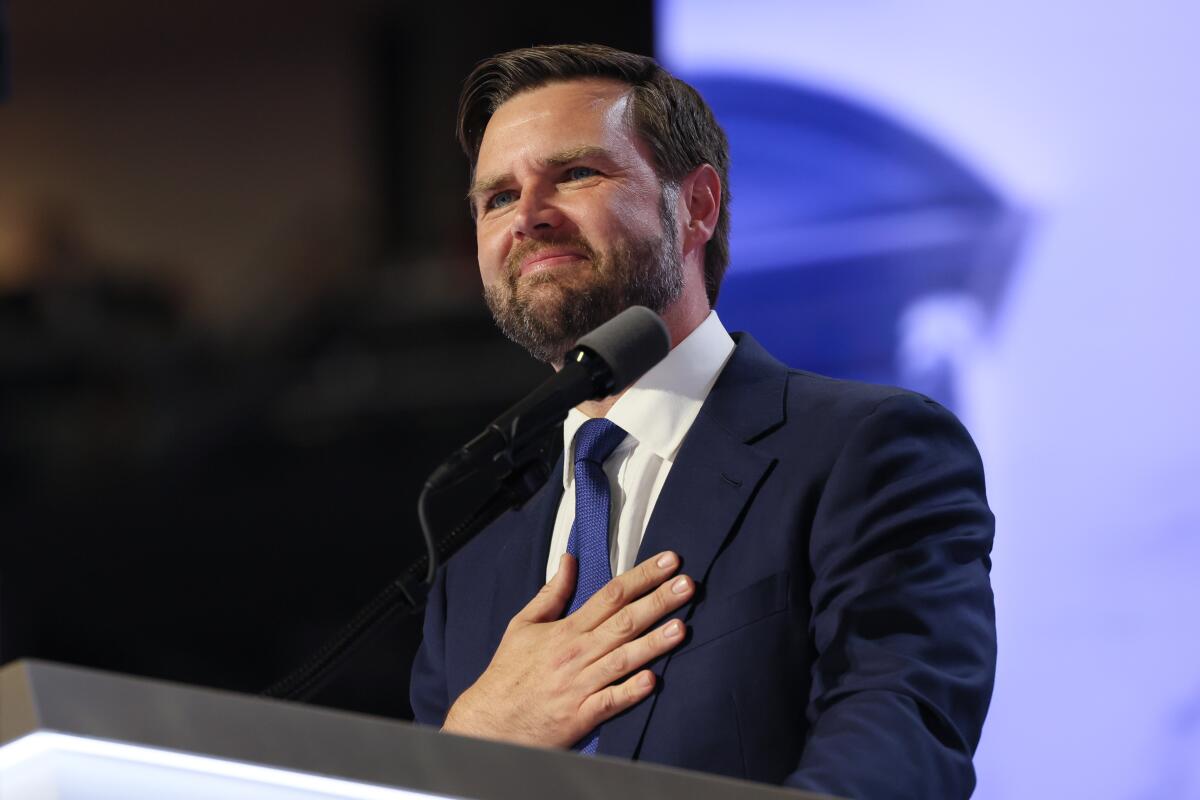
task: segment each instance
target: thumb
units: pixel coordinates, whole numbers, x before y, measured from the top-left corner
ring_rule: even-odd
[[[569,554],[564,553],[560,559],[557,572],[542,588],[517,616],[527,622],[546,622],[559,619],[567,606],[576,584],[577,563],[575,558]]]

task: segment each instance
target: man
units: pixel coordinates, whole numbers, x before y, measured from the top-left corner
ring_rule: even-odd
[[[472,167],[471,202],[485,296],[502,331],[556,367],[576,338],[633,303],[659,310],[675,344],[669,356],[620,396],[580,405],[564,422],[564,466],[527,505],[500,518],[447,564],[431,593],[422,648],[413,669],[412,702],[418,720],[456,733],[635,758],[852,797],[966,798],[975,784],[971,761],[990,696],[995,660],[994,618],[988,572],[993,526],[975,446],[951,414],[925,398],[896,389],[839,381],[785,368],[746,335],[731,339],[712,310],[728,257],[728,161],[726,140],[701,97],[646,58],[596,46],[552,46],[513,51],[483,62],[468,79],[460,105],[459,135]]]

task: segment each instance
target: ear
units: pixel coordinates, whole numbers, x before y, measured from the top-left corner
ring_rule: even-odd
[[[702,248],[712,237],[719,219],[722,193],[721,180],[716,170],[710,165],[706,163],[695,168],[681,181],[679,202],[684,212],[681,222],[683,226],[683,250],[685,254],[695,248]]]

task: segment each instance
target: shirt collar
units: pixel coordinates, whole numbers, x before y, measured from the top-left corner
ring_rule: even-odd
[[[711,311],[705,320],[659,362],[626,390],[608,412],[606,417],[629,434],[615,452],[643,444],[665,461],[673,461],[708,394],[736,346],[715,312]],[[570,489],[573,483],[573,441],[578,428],[590,418],[577,409],[572,409],[564,421],[564,488]]]

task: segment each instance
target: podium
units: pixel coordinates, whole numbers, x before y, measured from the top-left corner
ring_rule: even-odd
[[[195,800],[217,798],[250,798],[271,800],[460,798],[474,800],[527,800],[531,798],[663,798],[765,800],[816,800],[817,795],[665,767],[458,737],[404,722],[37,661],[19,661],[0,669],[0,799],[9,800]]]

